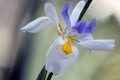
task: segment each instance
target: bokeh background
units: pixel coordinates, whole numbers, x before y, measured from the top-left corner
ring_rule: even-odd
[[[58,36],[51,24],[49,27],[38,33],[33,34],[29,33],[24,33],[19,29],[31,21],[41,16],[45,16],[44,9],[44,4],[47,2],[51,2],[56,8],[60,21],[63,25],[65,24],[61,16],[60,12],[63,7],[69,0],[0,0],[0,38],[1,36],[0,43],[0,80],[5,80],[6,76],[6,74],[9,74],[11,80],[36,80],[37,77],[40,71],[45,63],[45,59],[46,53],[51,44],[57,37]],[[61,74],[57,76],[53,76],[52,80],[120,80],[120,0],[94,0],[88,9],[88,10],[84,16],[84,17],[87,21],[91,21],[94,17],[97,21],[97,25],[92,35],[93,35],[95,39],[115,39],[115,47],[113,50],[109,51],[94,51],[93,53],[89,53],[89,51],[78,46],[77,47],[79,48],[80,52],[79,58],[75,64],[70,68]],[[73,2],[73,5],[72,10],[79,0],[70,0]],[[9,69],[6,73],[3,74],[1,70],[2,68]]]

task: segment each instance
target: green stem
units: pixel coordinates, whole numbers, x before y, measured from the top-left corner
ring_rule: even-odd
[[[79,17],[78,22],[81,20],[87,10],[90,5],[92,1],[93,0],[88,0],[83,9]]]
[[[47,72],[45,68],[45,66],[44,66],[39,74],[37,78],[37,80],[45,80],[46,78]]]
[[[49,73],[47,80],[51,80],[51,79],[53,75],[52,71],[51,73]]]

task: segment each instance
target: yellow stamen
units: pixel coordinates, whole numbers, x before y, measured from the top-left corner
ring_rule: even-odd
[[[67,55],[71,54],[72,52],[72,51],[71,38],[72,37],[68,37],[66,42],[63,44],[61,46],[62,51]]]

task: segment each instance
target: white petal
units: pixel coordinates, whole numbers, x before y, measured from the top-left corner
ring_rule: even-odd
[[[89,40],[93,40],[93,36],[91,34],[87,35],[81,34],[77,36],[78,39],[76,40],[80,41]]]
[[[65,55],[65,53],[63,53],[61,49],[61,44],[65,41],[61,39],[63,38],[59,37],[53,42],[53,43],[49,49],[46,56],[46,69],[48,72],[52,72],[55,76],[56,75],[62,72],[68,68],[72,65],[73,65],[76,60],[77,60],[79,52],[77,48],[74,46],[72,46],[73,53],[68,55]]]
[[[59,29],[58,22],[58,18],[55,7],[50,3],[48,3],[50,2],[46,3],[44,8],[46,15],[46,17],[47,15],[57,30],[60,31]]]
[[[79,43],[78,44],[85,48],[87,48],[91,50],[109,50],[113,49],[113,48],[115,45],[115,41],[113,40],[84,40],[86,41],[82,41]]]
[[[93,36],[90,34],[86,35],[83,34],[79,35],[77,40],[80,42],[81,41],[89,40],[93,40]],[[89,49],[90,52],[93,52],[94,50]],[[77,41],[77,43],[78,43],[78,42]]]
[[[84,7],[85,3],[85,1],[81,0],[83,1],[78,2],[74,9],[73,9],[72,13],[70,17],[72,27],[75,23],[76,23]]]
[[[29,23],[25,26],[22,28],[20,29],[24,32],[28,32],[33,33],[40,32],[38,31],[42,30],[47,27],[50,23],[49,19],[47,18],[49,17],[42,17],[38,18],[33,21]]]

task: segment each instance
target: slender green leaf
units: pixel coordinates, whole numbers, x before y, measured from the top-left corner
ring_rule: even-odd
[[[92,1],[93,0],[88,0],[83,9],[79,17],[78,21],[80,21],[84,15],[90,5]]]
[[[44,66],[39,74],[37,78],[37,80],[45,80],[46,78],[47,72],[45,68],[45,66]]]

